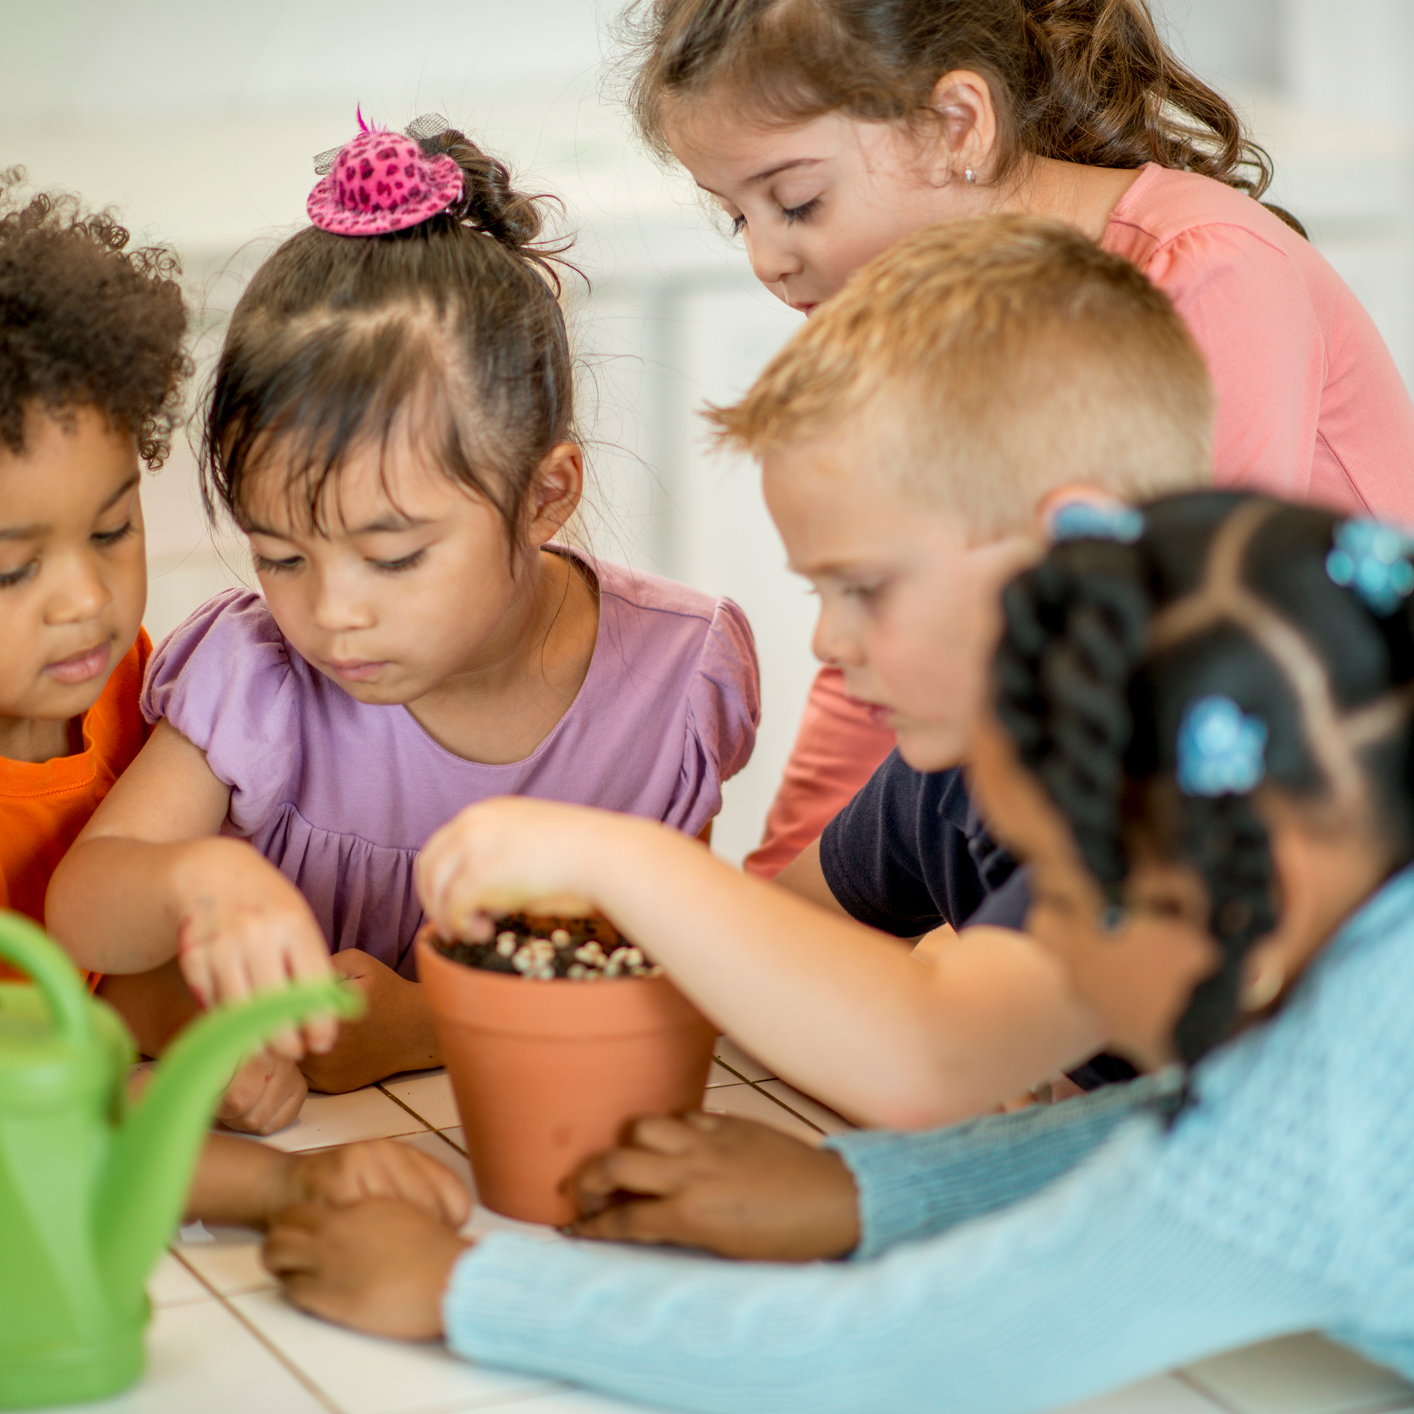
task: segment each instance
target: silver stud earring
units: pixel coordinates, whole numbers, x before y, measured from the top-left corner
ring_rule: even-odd
[[[975,185],[977,178],[975,170],[970,166],[966,166],[964,174],[965,180],[969,185]]]

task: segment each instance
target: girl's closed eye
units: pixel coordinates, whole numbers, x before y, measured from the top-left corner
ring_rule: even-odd
[[[36,557],[13,569],[0,571],[0,589],[17,586],[31,577],[39,562]]]
[[[130,537],[136,528],[133,521],[130,517],[119,526],[111,529],[93,532],[91,538],[93,542],[101,548],[108,548],[118,544]]]
[[[423,562],[426,556],[427,550],[423,547],[404,556],[391,560],[370,559],[369,563],[379,570],[388,573],[397,573],[413,569]]]
[[[816,197],[792,207],[782,206],[782,215],[787,224],[793,224],[810,219],[812,215],[816,213],[820,204],[820,198]]]
[[[277,573],[288,572],[298,569],[303,562],[303,556],[295,555],[282,558],[274,558],[264,555],[257,551],[252,551],[252,558],[257,573]]]

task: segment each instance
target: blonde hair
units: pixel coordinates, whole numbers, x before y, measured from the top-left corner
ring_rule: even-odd
[[[707,409],[720,443],[758,455],[794,442],[820,438],[869,416],[909,492],[958,512],[978,540],[995,539],[1029,522],[1045,494],[1072,482],[1096,486],[1127,501],[1210,485],[1214,394],[1203,358],[1169,299],[1129,262],[1103,251],[1069,226],[1028,217],[1006,215],[955,222],[914,233],[865,266],[788,341],[739,404]]]

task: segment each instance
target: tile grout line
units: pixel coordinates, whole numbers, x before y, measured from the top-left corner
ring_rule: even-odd
[[[826,1131],[813,1121],[791,1108],[785,1101],[780,1099],[764,1088],[764,1083],[749,1081],[747,1083],[774,1103],[821,1135],[826,1137]]]
[[[826,1136],[826,1131],[807,1117],[800,1114],[783,1101],[763,1088],[764,1082],[751,1080],[719,1056],[714,1055],[713,1060],[741,1081],[756,1090],[777,1105],[818,1133]],[[773,1080],[778,1077],[768,1077]]]
[[[389,1091],[382,1082],[377,1082],[376,1089],[418,1121],[426,1130],[436,1133],[441,1132],[396,1095]]]
[[[169,1248],[175,1258],[206,1288],[220,1305],[263,1347],[331,1414],[345,1414],[343,1408],[277,1346],[264,1335],[236,1306],[174,1248]]]

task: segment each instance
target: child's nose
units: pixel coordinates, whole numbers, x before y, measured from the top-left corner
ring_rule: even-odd
[[[375,618],[372,610],[339,576],[320,576],[318,580],[311,606],[311,616],[316,626],[323,631],[334,633],[372,626]]]
[[[784,241],[771,236],[755,237],[748,234],[746,238],[747,251],[754,273],[760,282],[769,287],[781,285],[789,278],[800,274],[804,266],[797,255],[792,253]]]
[[[113,599],[113,595],[99,567],[91,563],[87,556],[79,556],[62,567],[62,572],[47,608],[46,621],[54,625],[80,623],[96,617]]]
[[[823,663],[834,666],[860,666],[864,660],[857,637],[849,633],[836,615],[826,606],[821,609],[812,638],[812,650],[816,658]]]

